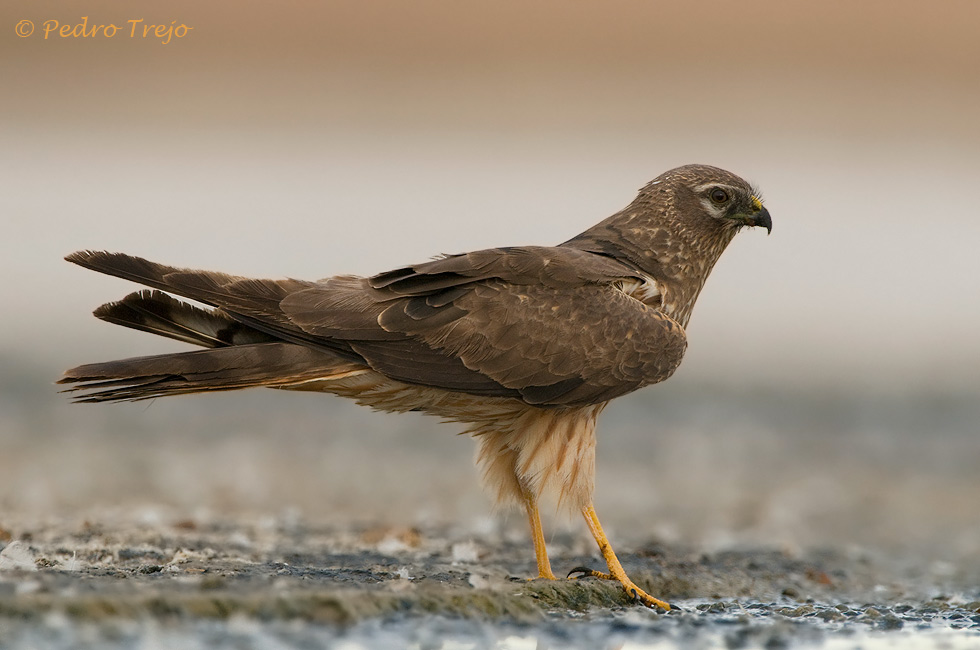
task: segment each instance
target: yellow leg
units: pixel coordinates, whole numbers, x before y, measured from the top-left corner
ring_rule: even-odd
[[[551,568],[547,552],[544,535],[537,503],[533,494],[526,489],[522,489],[522,493],[530,527],[535,550],[538,572],[538,578],[553,580],[557,579]]]
[[[573,570],[569,575],[579,573],[605,579],[617,580],[623,586],[627,593],[638,599],[645,605],[649,607],[658,607],[668,611],[671,609],[669,604],[646,593],[634,584],[627,575],[615,554],[607,538],[604,533],[594,508],[591,504],[583,509],[583,514],[590,529],[608,566],[609,574],[604,574],[588,569],[578,568]]]

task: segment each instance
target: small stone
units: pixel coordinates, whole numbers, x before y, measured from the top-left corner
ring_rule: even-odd
[[[27,545],[20,541],[11,541],[0,553],[0,571],[9,570],[32,571],[36,571],[35,559],[33,553]]]
[[[839,621],[845,618],[840,612],[835,609],[827,609],[817,613],[816,617],[821,619],[826,622]]]
[[[163,571],[163,565],[151,565],[145,564],[141,565],[137,568],[137,573],[142,574],[151,574]]]
[[[887,614],[877,624],[878,629],[885,630],[894,630],[901,629],[904,625],[903,620],[893,614]]]
[[[795,618],[807,615],[815,612],[815,608],[810,605],[802,605],[796,608],[783,608],[779,610],[779,613],[788,617]]]

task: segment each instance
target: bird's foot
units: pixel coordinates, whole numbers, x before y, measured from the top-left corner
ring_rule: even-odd
[[[549,569],[546,571],[539,571],[539,574],[535,577],[527,579],[530,580],[559,580]]]
[[[566,576],[567,579],[577,579],[585,577],[593,577],[598,579],[611,580],[616,579],[608,573],[604,573],[585,567],[580,566],[572,569]]]
[[[600,572],[586,567],[576,567],[571,570],[567,576],[568,579],[576,579],[584,577],[592,577],[600,579],[618,581],[623,587],[627,594],[644,605],[650,608],[660,608],[666,611],[670,611],[671,606],[666,602],[650,595],[641,589],[624,574],[622,576],[618,576]]]

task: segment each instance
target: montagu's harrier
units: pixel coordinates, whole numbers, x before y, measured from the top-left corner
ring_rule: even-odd
[[[613,579],[647,606],[670,607],[639,589],[626,575],[602,529],[592,504],[596,418],[611,399],[667,379],[679,366],[687,344],[685,330],[696,299],[718,257],[742,226],[771,227],[770,215],[750,185],[729,171],[693,164],[668,171],[644,187],[628,207],[559,246],[497,248],[450,256],[369,277],[337,276],[318,281],[253,279],[214,272],[173,268],[128,255],[103,252],[76,252],[67,261],[151,287],[98,308],[94,315],[103,320],[198,345],[208,349],[84,365],[67,371],[61,383],[73,383],[81,402],[117,401],[260,386],[333,393],[383,411],[421,411],[464,424],[479,443],[478,461],[485,481],[500,503],[523,504],[530,524],[540,578],[553,579],[538,512],[538,497],[547,492],[581,511],[608,565],[608,575],[582,568],[571,572]],[[208,305],[209,310],[181,302],[170,293]]]

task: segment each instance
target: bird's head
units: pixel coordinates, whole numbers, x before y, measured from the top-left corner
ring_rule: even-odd
[[[767,232],[771,232],[772,226],[771,216],[762,203],[759,192],[743,179],[723,169],[705,165],[687,165],[666,172],[642,189],[641,193],[659,194],[664,193],[669,197],[666,202],[675,216],[686,221],[698,231],[697,224],[708,228],[719,227],[736,230],[744,226],[766,227]]]
[[[740,177],[721,169],[705,165],[688,165],[665,172],[642,188],[634,201],[622,210],[563,244],[617,259],[637,269],[657,283],[663,311],[685,326],[698,294],[713,267],[735,234],[745,226],[759,226],[771,232],[772,222],[769,212],[763,205],[758,191]]]

